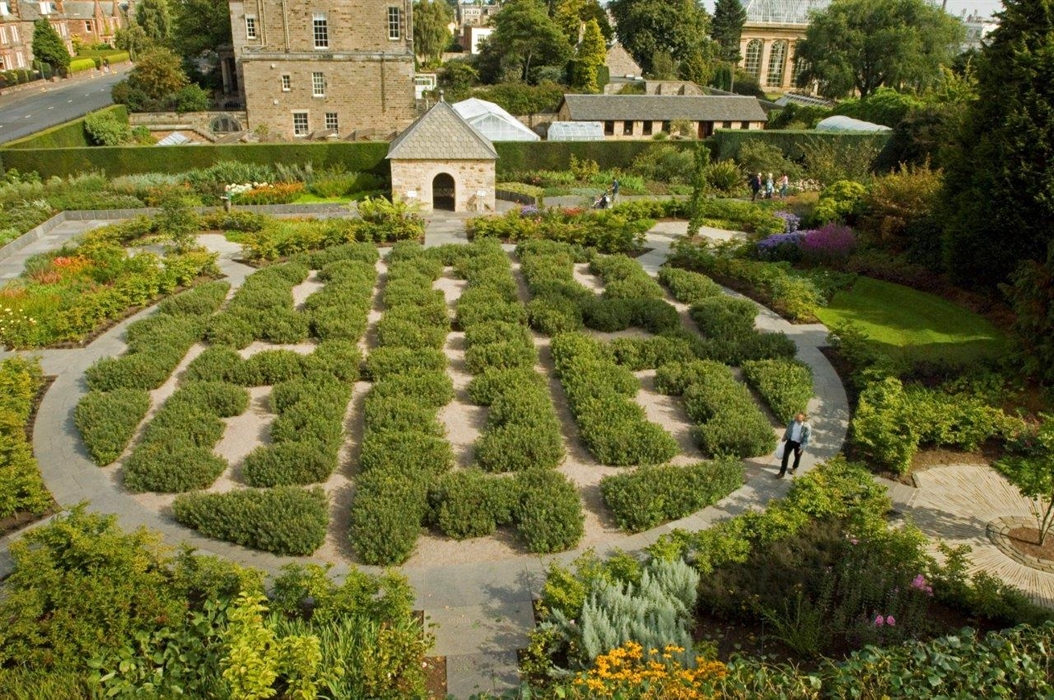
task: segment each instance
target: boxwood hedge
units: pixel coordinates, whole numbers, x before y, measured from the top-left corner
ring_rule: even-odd
[[[206,536],[281,555],[307,556],[314,552],[324,541],[329,520],[327,496],[320,487],[306,489],[294,486],[280,486],[270,489],[247,489],[215,494],[197,493],[178,496],[172,508],[177,521],[200,532]]]
[[[723,459],[712,462],[701,462],[684,466],[642,466],[631,472],[607,476],[602,479],[600,488],[605,503],[612,512],[620,527],[633,533],[650,529],[668,521],[679,519],[717,502],[743,484],[743,463],[738,460]]]
[[[747,457],[761,456],[773,450],[776,442],[774,430],[753,400],[746,386],[736,381],[729,367],[711,361],[703,361],[695,365],[690,383],[682,392],[688,414],[697,425],[694,434],[701,448],[708,454]]]
[[[514,479],[493,477],[477,469],[467,469],[447,473],[435,481],[428,494],[429,520],[442,534],[459,540],[492,535],[498,526],[510,524],[520,497],[518,489],[519,484]]]
[[[677,301],[688,304],[693,304],[707,298],[720,296],[723,292],[718,284],[705,275],[687,270],[663,265],[659,271],[658,276],[659,280],[670,292]]]

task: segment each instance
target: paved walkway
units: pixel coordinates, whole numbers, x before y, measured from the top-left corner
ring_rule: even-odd
[[[435,653],[448,658],[448,690],[456,698],[465,698],[476,692],[505,689],[517,683],[516,649],[524,647],[533,624],[532,603],[544,581],[544,572],[550,560],[569,562],[582,553],[575,551],[548,557],[524,555],[491,563],[402,568],[417,592],[417,604],[438,627]],[[153,312],[148,309],[120,323],[82,349],[40,351],[46,373],[57,376],[39,408],[34,434],[34,448],[45,480],[59,504],[64,507],[87,501],[91,510],[115,514],[123,528],[146,526],[161,533],[168,544],[186,542],[200,550],[274,573],[284,563],[311,559],[280,557],[205,538],[142,506],[89,460],[73,424],[73,409],[86,391],[83,371],[100,357],[117,355],[124,351],[123,333],[128,324]],[[822,325],[793,325],[762,308],[757,323],[763,330],[784,332],[797,343],[799,357],[813,369],[816,395],[809,405],[814,434],[812,444],[802,459],[803,472],[839,453],[845,439],[849,415],[848,401],[840,380],[819,349],[825,344],[826,330]],[[650,531],[613,540],[608,547],[632,551],[647,546],[675,528],[698,530],[750,509],[761,509],[771,499],[785,495],[791,480],[775,480],[767,474],[754,479],[719,504]],[[648,272],[655,275],[672,243],[682,232],[683,224],[663,222],[648,235],[649,252],[637,259]],[[428,216],[425,241],[428,246],[467,241],[463,224],[467,217],[437,214]],[[252,270],[232,260],[240,250],[219,235],[203,236],[201,241],[220,254],[220,267],[236,288]],[[68,222],[26,250],[25,256],[59,244],[90,226],[90,222]],[[17,275],[26,258],[21,256],[0,262],[0,278]],[[909,487],[889,483],[898,508],[906,508],[912,494]],[[7,545],[17,534],[0,540],[0,578],[10,573]],[[349,566],[334,566],[333,575],[341,577]],[[713,231],[715,237],[735,234]]]

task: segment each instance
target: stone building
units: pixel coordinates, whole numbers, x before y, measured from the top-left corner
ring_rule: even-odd
[[[387,156],[391,169],[392,197],[407,201],[420,203],[426,212],[435,209],[459,212],[491,212],[495,210],[496,160],[498,156],[493,144],[469,124],[446,102],[440,101],[402,133],[391,143]]]
[[[805,35],[811,13],[824,10],[829,6],[831,0],[748,0],[743,3],[747,15],[741,36],[740,53],[743,58],[740,66],[757,79],[762,90],[776,92],[792,89],[801,67],[796,60],[796,45]]]
[[[763,129],[768,118],[756,98],[744,96],[644,95],[586,95],[566,94],[558,108],[556,120],[562,121],[603,123],[605,137],[609,139],[649,139],[659,132],[670,133],[675,122],[690,122],[693,137],[706,138],[716,129]]]
[[[64,4],[67,24],[71,37],[76,37],[86,46],[101,43],[113,44],[116,30],[122,27],[123,17],[118,0],[67,0]]]
[[[40,19],[47,19],[65,43],[68,51],[73,52],[72,37],[69,27],[63,0],[48,0],[39,2],[34,0],[0,0],[0,70],[32,70],[34,59],[32,53],[33,23]]]
[[[360,130],[372,130],[385,135],[407,126],[415,117],[414,60],[412,41],[412,4],[410,0],[229,0],[234,56],[232,77],[232,62],[221,62],[225,82],[239,87],[248,117],[248,128],[282,138],[303,138],[322,133],[346,136]]]

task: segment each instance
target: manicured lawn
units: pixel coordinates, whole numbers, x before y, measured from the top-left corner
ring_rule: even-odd
[[[1002,333],[983,317],[939,297],[903,286],[861,276],[851,290],[838,292],[828,307],[816,309],[816,316],[829,327],[847,321],[855,322],[880,349],[893,355],[916,360],[941,360],[959,363],[966,363],[1003,353],[1005,339]]]

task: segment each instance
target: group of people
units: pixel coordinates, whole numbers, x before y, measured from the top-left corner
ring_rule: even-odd
[[[617,178],[612,180],[611,186],[599,197],[595,201],[593,205],[593,209],[607,209],[614,205],[619,194],[620,184]]]
[[[778,192],[779,198],[783,199],[787,197],[789,186],[789,176],[784,172],[776,182],[773,178],[773,173],[768,173],[767,177],[763,179],[762,173],[758,172],[749,179],[749,184],[752,194],[752,201],[756,201],[759,195],[767,199],[771,199]]]

